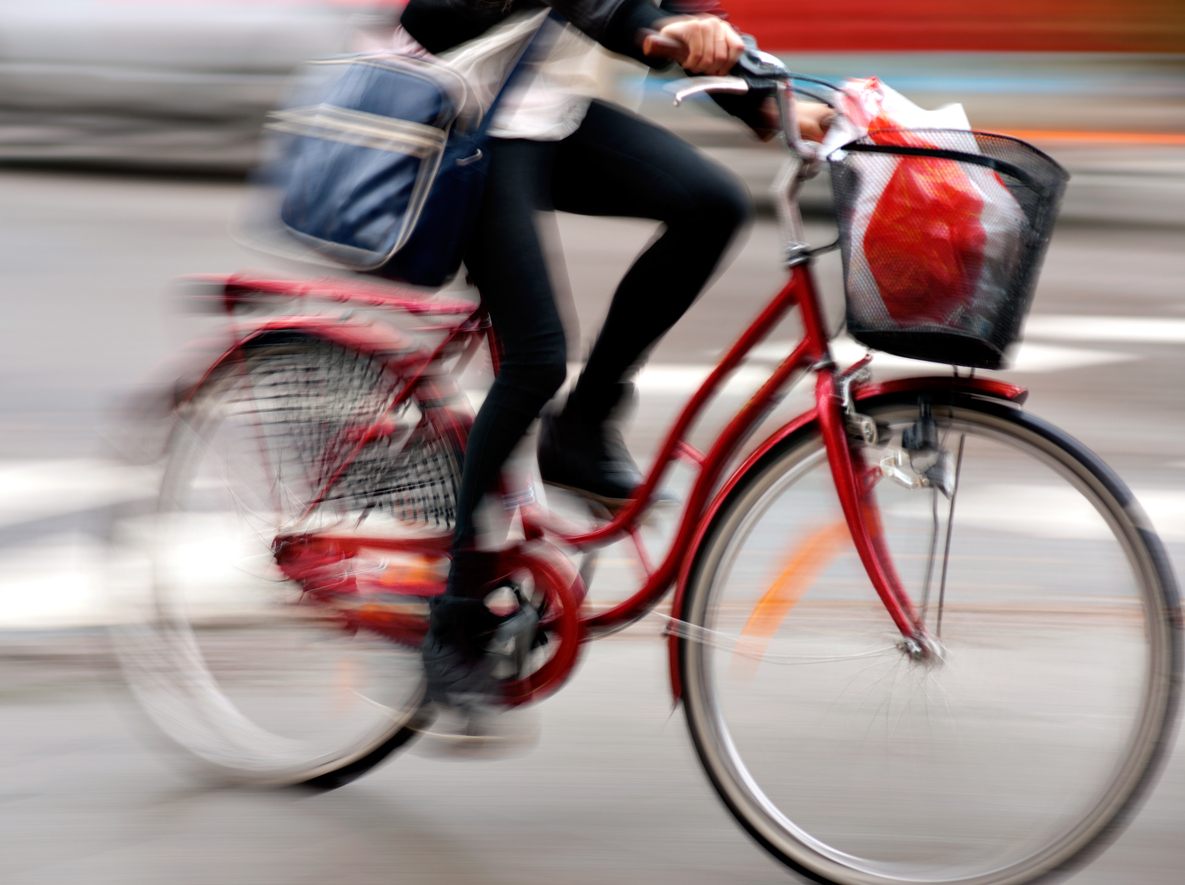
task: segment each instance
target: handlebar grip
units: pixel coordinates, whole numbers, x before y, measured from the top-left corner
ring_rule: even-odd
[[[642,30],[639,35],[642,39],[642,52],[649,57],[664,59],[682,64],[687,58],[689,50],[687,46],[681,41],[652,30]]]

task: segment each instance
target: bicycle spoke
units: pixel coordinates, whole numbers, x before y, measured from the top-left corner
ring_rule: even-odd
[[[779,664],[804,665],[854,660],[880,656],[888,653],[901,654],[895,644],[890,644],[864,652],[844,655],[809,656],[768,654],[766,644],[756,644],[743,635],[737,636],[695,625],[653,610],[652,614],[666,620],[668,633],[688,639],[699,644],[730,651],[739,656],[751,658],[757,661]]]
[[[942,633],[942,623],[953,529],[953,520],[959,487],[966,438],[966,434],[961,433],[956,461],[954,483],[950,500],[944,549],[944,556],[941,572],[938,609],[936,624],[936,635],[941,639]]]
[[[924,626],[927,620],[933,570],[933,565],[937,550],[937,541],[940,528],[938,512],[938,488],[931,487],[930,494],[931,500],[932,522],[931,535],[922,586],[922,601],[919,607],[921,622]]]

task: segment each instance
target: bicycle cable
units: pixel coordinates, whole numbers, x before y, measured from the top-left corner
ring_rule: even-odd
[[[881,648],[849,655],[841,655],[810,657],[802,656],[768,654],[762,649],[745,649],[745,637],[735,637],[722,632],[698,626],[652,609],[651,614],[666,621],[666,632],[705,645],[732,651],[736,654],[756,660],[774,663],[803,665],[835,662],[875,657],[891,652],[895,653],[899,650],[894,643]]]

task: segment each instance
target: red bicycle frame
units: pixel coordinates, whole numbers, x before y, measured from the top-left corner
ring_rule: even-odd
[[[577,550],[599,547],[631,534],[647,577],[634,595],[604,611],[586,614],[563,625],[576,642],[619,629],[645,615],[676,582],[675,611],[681,601],[693,553],[725,495],[756,459],[791,432],[817,420],[844,517],[859,558],[887,612],[904,638],[925,647],[925,629],[895,570],[884,541],[873,488],[876,478],[850,440],[839,389],[840,374],[831,357],[826,329],[808,257],[804,255],[791,266],[789,282],[759,314],[690,399],[667,435],[640,492],[608,522],[589,532],[576,532],[537,507],[523,508],[522,519],[528,541],[552,537]],[[499,353],[484,309],[458,299],[428,298],[392,287],[346,285],[337,281],[296,282],[239,275],[227,278],[202,277],[203,282],[216,283],[227,311],[261,296],[310,298],[404,311],[420,316],[460,317],[429,328],[446,332],[434,350],[418,348],[392,328],[322,316],[288,316],[235,327],[236,342],[213,367],[240,358],[246,344],[276,330],[299,331],[377,354],[402,368],[407,381],[393,399],[386,414],[401,406],[421,385],[433,385],[432,398],[439,402],[457,391],[436,389],[451,377],[431,370],[453,355],[462,365],[488,337],[495,365]],[[707,453],[699,452],[683,439],[706,405],[752,349],[794,308],[800,309],[804,337],[728,424]],[[700,468],[669,551],[657,568],[651,564],[638,538],[638,525],[673,460],[691,461]],[[816,373],[815,408],[777,431],[721,485],[722,474],[754,427],[777,405],[786,389],[809,370]],[[448,539],[402,539],[321,533],[314,539],[329,561],[368,549],[446,553]],[[855,390],[854,400],[895,389],[947,387],[1015,401],[1024,399],[1024,389],[992,380],[948,377],[911,379]],[[385,419],[383,415],[351,442],[352,449],[309,505],[313,509]],[[309,536],[291,535],[276,539],[276,557],[281,563],[312,542]],[[463,443],[467,428],[461,421],[441,429]],[[580,588],[571,601],[578,606],[584,590]],[[403,626],[420,636],[420,625]]]
[[[626,533],[632,534],[671,462],[680,457],[696,462],[700,470],[668,554],[657,568],[647,567],[647,583],[632,596],[609,609],[583,618],[581,624],[591,635],[613,631],[647,614],[677,578],[679,586],[675,607],[677,611],[693,550],[724,495],[711,496],[724,470],[748,434],[780,400],[784,390],[808,369],[816,371],[816,407],[809,417],[818,419],[842,510],[859,557],[887,611],[904,638],[922,643],[925,630],[896,572],[884,541],[872,486],[874,479],[858,460],[849,441],[837,387],[837,369],[831,357],[821,307],[807,258],[793,265],[788,283],[745,331],[683,409],[659,451],[653,467],[636,497],[609,522],[589,533],[566,534],[538,514],[528,514],[523,523],[540,536],[550,532],[577,549],[613,542]],[[795,306],[801,311],[804,334],[800,342],[724,429],[708,453],[698,453],[683,439],[704,406],[755,345]],[[980,379],[913,379],[928,386],[947,386],[952,380],[989,394],[1014,400],[1024,395],[1020,388]],[[747,460],[724,487],[726,492],[753,462]],[[770,439],[781,439],[781,430]],[[758,449],[768,451],[769,442]]]

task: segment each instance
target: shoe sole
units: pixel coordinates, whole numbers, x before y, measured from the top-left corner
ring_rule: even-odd
[[[632,502],[634,498],[619,499],[609,498],[578,488],[547,480],[543,480],[545,485],[564,490],[603,505],[613,510],[621,509]],[[661,507],[679,504],[680,500],[677,496],[665,491],[659,491],[652,499],[647,507],[648,511]]]
[[[634,499],[630,498],[621,499],[605,497],[589,491],[549,480],[544,480],[545,485],[564,490],[603,505],[613,510],[621,509],[630,503]]]

